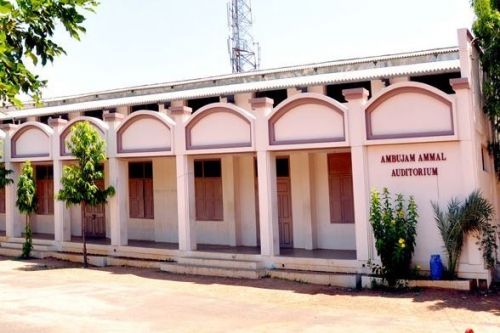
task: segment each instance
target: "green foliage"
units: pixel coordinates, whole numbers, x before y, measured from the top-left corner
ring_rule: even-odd
[[[1,165],[0,168],[0,188],[3,188],[8,185],[13,183],[14,181],[10,177],[13,171],[8,169],[6,169],[4,165]]]
[[[33,97],[36,102],[40,102],[41,90],[45,83],[35,74],[26,67],[25,63],[28,58],[35,66],[40,62],[44,66],[48,61],[53,62],[54,58],[65,53],[64,49],[54,41],[53,36],[57,25],[61,24],[73,39],[80,40],[80,35],[86,31],[82,24],[85,19],[80,10],[93,11],[98,4],[97,0],[0,0],[0,99],[3,103],[8,102],[18,107],[23,106],[18,98],[19,93],[24,93]]]
[[[17,196],[16,205],[21,213],[28,215],[33,213],[36,209],[36,189],[34,179],[33,168],[29,160],[23,164],[21,173],[18,180],[17,189]]]
[[[464,240],[469,233],[477,237],[479,249],[482,251],[483,257],[488,268],[493,269],[495,264],[497,244],[496,243],[496,230],[491,221],[494,213],[492,205],[485,199],[484,199],[479,191],[474,191],[462,202],[455,198],[451,199],[447,208],[447,212],[442,211],[437,203],[432,203],[435,215],[435,220],[440,231],[444,244],[447,255],[448,263],[448,272],[452,277],[456,277],[457,270]]]
[[[36,189],[33,171],[30,161],[26,161],[22,167],[21,175],[19,177],[17,187],[17,196],[16,205],[21,213],[26,215],[25,234],[25,241],[22,250],[22,258],[29,258],[32,248],[32,235],[30,221],[30,216],[36,209]]]
[[[78,161],[78,165],[65,166],[63,171],[62,184],[62,188],[57,195],[58,200],[64,201],[68,206],[83,203],[94,206],[107,202],[108,197],[114,195],[114,187],[109,187],[105,189],[100,189],[95,182],[103,179],[104,175],[99,165],[106,159],[105,153],[104,142],[94,127],[86,121],[76,123],[72,128],[72,133],[71,138],[67,145],[72,154]]]
[[[500,175],[500,146],[499,142],[500,132],[500,32],[500,2],[493,0],[472,0],[471,3],[473,7],[476,17],[472,27],[473,32],[476,38],[475,40],[480,49],[480,61],[484,72],[482,89],[484,101],[484,111],[488,116],[492,122],[494,131],[493,140],[490,144],[489,148],[493,154],[497,175]]]
[[[25,227],[25,240],[23,244],[21,257],[25,259],[26,259],[30,258],[32,249],[33,249],[32,236],[31,224],[26,222]]]
[[[377,274],[382,276],[388,282],[389,286],[395,286],[398,280],[409,276],[411,272],[410,268],[411,258],[415,248],[416,228],[418,215],[417,208],[414,198],[410,196],[407,205],[402,194],[397,194],[394,203],[387,188],[384,188],[381,197],[378,191],[373,190],[371,194],[370,220],[376,241],[375,245],[377,252],[381,259],[382,266],[372,265],[373,271]]]
[[[77,204],[85,204],[93,206],[105,203],[110,196],[114,195],[115,191],[111,186],[105,189],[100,189],[97,185],[96,181],[103,179],[104,175],[100,165],[106,159],[105,152],[104,142],[95,128],[91,126],[88,121],[77,122],[73,127],[70,140],[67,144],[69,149],[78,162],[76,165],[65,166],[63,170],[63,176],[61,180],[62,187],[57,196],[58,200],[64,201],[69,206]],[[82,223],[83,252],[84,262],[84,267],[87,267],[86,232],[86,223]]]
[[[463,218],[464,212],[463,213],[464,208],[461,202],[458,199],[454,198],[448,203],[447,212],[442,211],[438,204],[433,202],[432,203],[435,215],[435,219],[439,230],[443,240],[447,256],[448,272],[452,278],[456,276],[457,267],[463,244],[464,233],[460,225]]]

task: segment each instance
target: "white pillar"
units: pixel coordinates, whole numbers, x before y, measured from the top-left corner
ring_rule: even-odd
[[[356,255],[358,260],[364,261],[373,258],[373,240],[369,218],[369,196],[370,192],[368,174],[368,163],[366,147],[363,145],[366,138],[365,117],[365,106],[369,93],[365,88],[343,89],[343,94],[348,103],[348,110],[347,114],[349,129],[349,138],[351,149],[351,155],[353,187],[355,227],[356,249]]]
[[[16,206],[16,200],[17,196],[16,194],[17,180],[19,176],[19,163],[5,162],[5,168],[14,171],[10,176],[14,181],[14,183],[10,184],[5,187],[6,213],[5,212],[6,226],[6,235],[8,238],[15,237],[20,237],[24,226],[20,222],[20,214]]]
[[[22,225],[15,222],[19,220],[19,214],[15,204],[16,200],[16,189],[19,172],[17,163],[11,163],[11,140],[13,133],[17,130],[18,126],[13,124],[5,124],[0,127],[5,133],[4,144],[4,158],[5,168],[14,171],[10,176],[14,181],[14,183],[10,184],[5,187],[6,212],[5,216],[6,222],[6,235],[8,238],[21,236]]]
[[[194,168],[193,163],[186,153],[185,122],[189,117],[192,109],[185,106],[172,106],[169,111],[176,123],[174,132],[175,136],[174,143],[175,143],[176,165],[177,187],[178,226],[179,234],[179,249],[182,251],[193,251],[197,249],[195,216],[194,179]]]
[[[120,113],[114,113],[104,112],[103,119],[108,123],[109,127],[107,138],[107,142],[108,172],[109,185],[114,187],[115,191],[115,195],[108,200],[110,227],[110,232],[111,244],[115,246],[123,246],[128,244],[128,227],[127,210],[128,198],[126,198],[128,182],[127,162],[117,157],[117,128],[125,116]]]
[[[57,194],[62,187],[61,180],[63,173],[63,164],[61,160],[54,160],[53,163],[54,194],[54,231],[55,241],[58,242],[71,241],[71,227],[70,212],[63,201],[57,200]]]
[[[251,100],[252,108],[256,115],[256,126],[255,131],[256,139],[257,161],[258,181],[259,203],[260,234],[261,248],[261,254],[265,256],[272,256],[279,255],[279,238],[276,183],[276,161],[274,156],[268,150],[269,145],[268,126],[267,116],[272,112],[273,100],[268,98],[255,98]]]
[[[456,93],[456,106],[458,129],[458,136],[460,141],[461,159],[461,164],[463,176],[460,181],[462,185],[464,198],[479,187],[478,170],[482,169],[477,160],[479,145],[476,141],[476,132],[475,128],[476,122],[472,100],[472,96],[469,79],[465,77],[450,80],[450,84]],[[477,239],[469,235],[465,240],[466,258],[468,264],[472,264],[479,265],[483,263],[483,259],[476,243]],[[465,33],[465,30],[461,29],[462,33]]]
[[[235,188],[237,180],[235,176],[235,168],[238,164],[234,160],[234,155],[224,155],[221,159],[223,196],[224,200],[223,211],[224,220],[228,222],[228,245],[233,246],[237,246],[237,228],[236,226],[238,222],[236,219],[236,193]]]
[[[326,86],[322,85],[317,85],[319,86],[308,86],[307,89],[308,93],[315,93],[323,95],[326,95]]]
[[[235,105],[236,105],[246,110],[250,110],[251,109],[251,105],[250,100],[253,98],[254,94],[255,93],[248,92],[246,93],[239,93],[234,95],[235,99]]]
[[[311,250],[315,248],[315,233],[312,215],[312,181],[310,165],[310,157],[308,151],[300,151],[290,155],[290,174],[292,190],[292,207],[294,242],[298,247],[303,247],[307,250]]]
[[[115,195],[109,199],[108,203],[109,207],[110,221],[111,244],[115,246],[122,246],[128,244],[128,229],[127,208],[128,198],[126,197],[128,180],[127,167],[127,162],[112,156],[108,161],[109,169],[109,185],[115,187]]]
[[[456,103],[456,112],[457,124],[454,130],[458,132],[458,137],[460,141],[461,157],[461,165],[464,175],[468,175],[460,180],[463,185],[464,195],[467,195],[478,188],[478,180],[476,174],[476,170],[480,170],[481,168],[477,163],[475,141],[475,124],[476,122],[472,105],[472,97],[468,78],[458,78],[450,80],[450,83],[455,91]]]
[[[59,243],[71,240],[71,229],[69,212],[64,202],[57,200],[57,194],[62,187],[61,180],[63,173],[63,164],[60,158],[60,135],[67,122],[66,120],[57,118],[58,119],[49,119],[49,126],[53,127],[53,132],[51,144],[53,163],[54,202],[54,235],[55,241]]]
[[[471,51],[472,45],[473,37],[467,28],[457,29],[457,34],[459,53],[460,69],[462,78],[467,78],[472,77]]]

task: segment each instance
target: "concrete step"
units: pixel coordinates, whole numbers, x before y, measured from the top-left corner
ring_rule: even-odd
[[[146,268],[159,270],[161,265],[165,261],[150,260],[146,260],[126,258],[107,257],[106,260],[106,265],[109,266],[123,266],[141,268]]]
[[[175,263],[164,263],[160,265],[160,270],[162,271],[179,274],[197,275],[208,276],[212,276],[234,278],[257,279],[265,276],[265,270],[260,270],[237,268],[232,268],[216,267],[206,266],[190,265]]]
[[[33,238],[32,240],[33,244],[44,245],[53,245],[55,241],[52,239],[47,239]],[[12,237],[10,238],[6,238],[5,242],[14,243],[24,243],[25,239],[24,237]]]
[[[210,258],[190,257],[180,257],[175,260],[180,264],[196,266],[201,266],[221,268],[244,269],[254,270],[261,269],[264,267],[262,263],[257,261],[237,260],[215,259]]]
[[[3,256],[17,258],[21,257],[22,253],[22,249],[12,248],[8,248],[0,247],[0,255]],[[46,251],[42,251],[32,250],[31,253],[31,257],[34,258],[42,259],[46,257]]]
[[[273,269],[267,271],[267,275],[274,278],[293,281],[312,284],[349,288],[356,288],[358,284],[358,279],[356,274],[337,273],[319,272],[304,271],[281,269]]]
[[[21,249],[17,249],[0,247],[0,255],[8,257],[17,257],[21,256],[22,252]]]
[[[123,247],[118,249],[118,250],[114,252],[110,252],[110,256],[114,256],[119,257],[135,259],[142,260],[140,259],[147,260],[168,261],[172,261],[175,256],[175,253],[172,253],[171,250],[146,249],[138,248],[131,249],[127,247]]]
[[[53,251],[57,250],[56,245],[52,245],[36,244],[34,242],[33,246],[33,250],[40,251]],[[1,242],[0,245],[3,248],[18,249],[22,249],[23,247],[23,243],[13,242]]]
[[[56,259],[79,263],[83,263],[83,255],[78,253],[53,252],[44,253],[46,258],[54,258]],[[87,258],[90,265],[99,267],[103,267],[107,266],[107,258],[102,256],[98,256],[88,255]]]

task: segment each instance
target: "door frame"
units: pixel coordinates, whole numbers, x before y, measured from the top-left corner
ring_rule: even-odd
[[[107,235],[106,230],[106,205],[107,204],[103,203],[99,205],[101,205],[103,210],[103,228],[104,232],[103,235],[90,235],[86,234],[85,236],[86,238],[99,239],[105,239]],[[83,223],[85,223],[85,209],[87,205],[84,202],[81,206],[81,230],[83,230]],[[96,181],[98,187],[102,189],[104,189],[105,185],[105,183],[104,179],[100,180]],[[90,228],[86,228],[87,234]]]
[[[276,207],[278,210],[278,222],[279,244],[280,248],[293,248],[294,246],[293,232],[294,228],[293,223],[293,211],[292,206],[293,202],[292,197],[291,176],[290,169],[290,155],[286,155],[282,156],[275,156],[276,162],[276,166],[279,159],[286,159],[287,161],[288,168],[287,172],[287,176],[278,176],[277,167],[276,168],[276,186],[277,188],[279,180],[287,182],[289,205],[288,203],[290,220],[289,236],[288,234],[290,240],[289,244],[284,244],[281,237],[282,233],[282,223],[280,223],[279,212],[280,211],[279,207]],[[278,196],[278,189],[276,188],[276,196]],[[279,206],[279,200],[277,204]]]

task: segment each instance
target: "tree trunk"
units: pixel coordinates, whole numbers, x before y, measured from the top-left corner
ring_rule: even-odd
[[[83,252],[84,268],[87,268],[88,266],[87,254],[86,239],[86,223],[85,219],[82,219],[82,232],[83,248]]]
[[[30,223],[30,215],[26,213],[25,218],[25,226],[24,230],[25,240],[23,244],[22,251],[22,257],[26,259],[30,258],[31,254],[32,247],[32,239]]]

